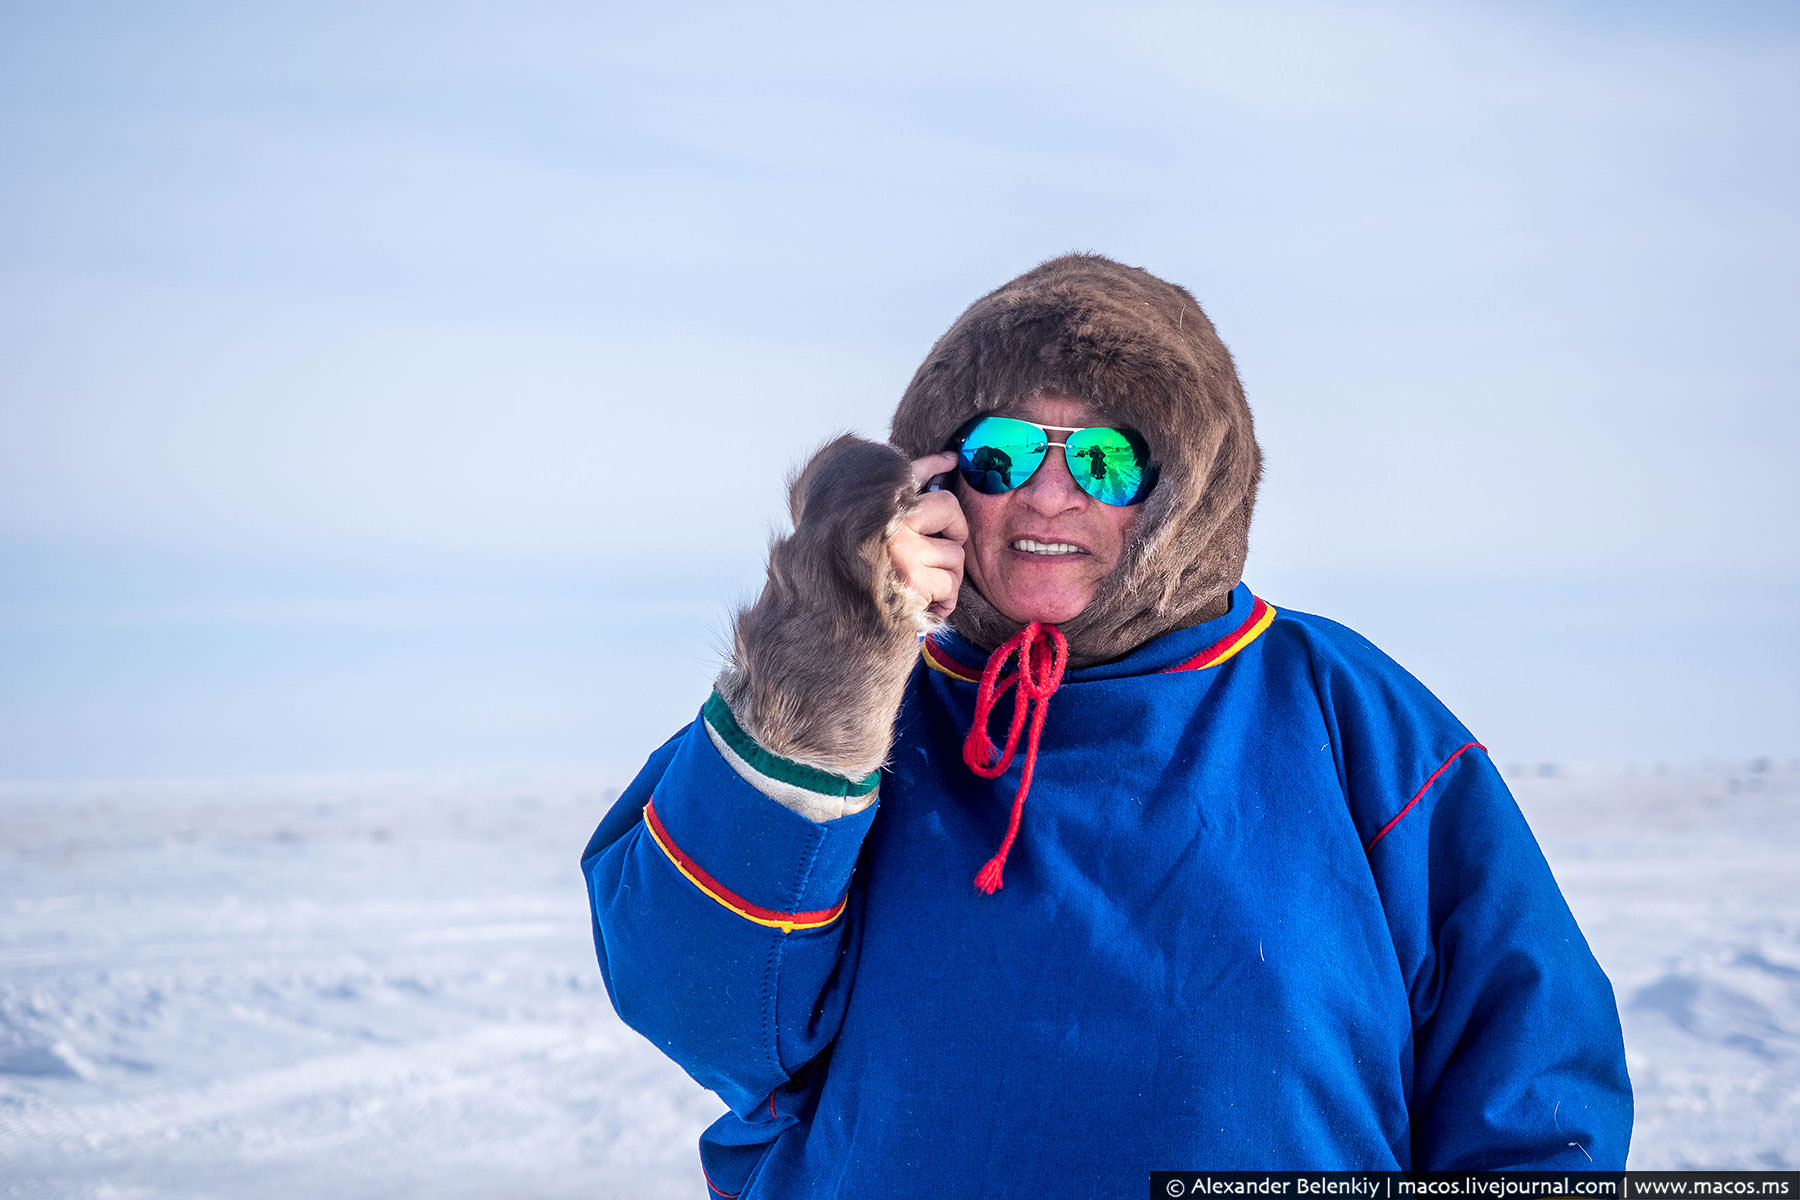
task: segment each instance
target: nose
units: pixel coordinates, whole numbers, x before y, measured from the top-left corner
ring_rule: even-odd
[[[1046,452],[1046,458],[1039,468],[1019,491],[1021,501],[1040,514],[1050,516],[1084,507],[1091,499],[1076,483],[1070,471],[1066,457],[1066,447],[1059,443],[1052,443]]]

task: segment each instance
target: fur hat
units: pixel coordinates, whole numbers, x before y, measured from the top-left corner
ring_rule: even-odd
[[[1241,578],[1261,461],[1250,412],[1229,352],[1192,296],[1183,288],[1098,255],[1076,254],[1050,260],[976,301],[935,344],[904,393],[892,421],[891,442],[911,458],[943,450],[956,429],[977,413],[996,412],[1040,394],[1059,394],[1085,401],[1107,422],[1134,428],[1146,437],[1161,478],[1146,501],[1120,564],[1080,615],[1063,625],[1076,666],[1115,659],[1149,640],[1224,612],[1227,594]],[[966,583],[950,625],[974,643],[990,651],[1019,628]]]

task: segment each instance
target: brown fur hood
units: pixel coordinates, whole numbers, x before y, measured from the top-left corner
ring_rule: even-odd
[[[1145,642],[1223,612],[1227,594],[1241,578],[1261,461],[1249,411],[1229,351],[1186,289],[1100,256],[1081,254],[1052,259],[975,302],[935,344],[904,393],[892,422],[891,442],[911,458],[942,450],[958,427],[976,413],[1000,411],[1038,394],[1059,393],[1090,403],[1107,422],[1134,427],[1146,437],[1161,472],[1118,568],[1083,613],[1063,626],[1075,666],[1115,659]],[[1018,629],[966,582],[950,625],[988,651]]]

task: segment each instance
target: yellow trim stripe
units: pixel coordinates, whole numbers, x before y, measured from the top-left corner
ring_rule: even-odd
[[[1247,646],[1265,631],[1272,623],[1278,612],[1271,606],[1266,606],[1262,617],[1242,637],[1223,649],[1216,657],[1212,657],[1203,662],[1199,667],[1206,668],[1218,665],[1229,659]]]
[[[1239,627],[1191,659],[1165,669],[1164,674],[1209,669],[1228,660],[1262,634],[1272,623],[1277,611],[1264,600],[1255,597],[1249,616]]]
[[[1193,658],[1163,670],[1164,673],[1206,669],[1222,664],[1245,648],[1269,628],[1279,612],[1260,598],[1255,598],[1253,609],[1247,623]],[[926,637],[920,644],[921,657],[928,667],[952,679],[967,683],[978,683],[980,678],[965,673],[961,667]]]
[[[784,933],[826,927],[842,915],[847,903],[847,897],[828,910],[797,913],[782,913],[753,904],[713,879],[689,858],[674,847],[651,804],[647,804],[644,813],[644,825],[651,838],[680,873],[699,890],[717,903],[746,920]]]
[[[920,642],[921,655],[927,666],[953,679],[968,683],[978,683],[980,678],[966,675],[954,668],[953,664],[938,651],[928,637]]]

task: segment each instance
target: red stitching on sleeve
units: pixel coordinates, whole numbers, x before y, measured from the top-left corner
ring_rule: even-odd
[[[1476,742],[1469,742],[1460,747],[1447,758],[1432,774],[1405,805],[1365,846],[1365,853],[1369,852],[1384,837],[1405,817],[1433,785],[1464,752],[1472,748],[1486,751],[1486,746]]]
[[[726,1200],[734,1200],[741,1193],[728,1193],[724,1192],[715,1185],[707,1175],[702,1165],[702,1173],[705,1180],[710,1191]]]

